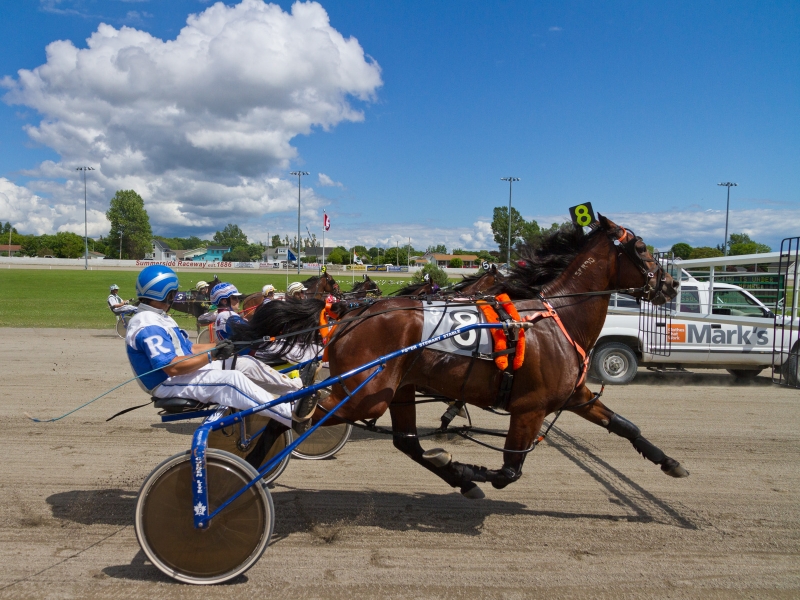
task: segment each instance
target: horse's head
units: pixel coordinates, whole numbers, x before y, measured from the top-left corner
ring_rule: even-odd
[[[602,215],[598,215],[601,227],[609,238],[618,249],[618,287],[631,287],[637,290],[633,295],[657,305],[664,304],[676,296],[679,285],[672,277],[652,255],[643,240],[632,231],[617,225]]]
[[[331,275],[326,271],[321,275],[324,280],[324,291],[330,294],[337,296],[340,294],[340,290],[339,285]]]

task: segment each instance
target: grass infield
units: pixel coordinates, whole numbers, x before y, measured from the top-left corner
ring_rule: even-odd
[[[26,269],[0,269],[0,327],[63,328],[98,329],[114,328],[115,318],[106,303],[110,285],[115,284],[120,287],[120,296],[124,299],[134,298],[137,271],[105,271]],[[224,280],[233,284],[244,294],[260,291],[263,285],[270,283],[280,291],[286,290],[287,274],[244,273],[232,272],[224,274]],[[192,289],[198,281],[213,279],[213,274],[201,272],[179,272],[180,290]],[[382,279],[378,276],[373,278],[380,286],[385,295],[405,285],[411,279]],[[180,325],[190,331],[195,328],[195,320],[187,315],[173,311],[171,313]],[[343,292],[352,288],[352,275],[346,275],[338,279]],[[295,273],[289,275],[289,282],[308,279],[306,274],[299,276]],[[356,273],[355,282],[359,282],[361,275]]]

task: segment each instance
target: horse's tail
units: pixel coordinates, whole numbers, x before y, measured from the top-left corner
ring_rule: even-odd
[[[265,344],[259,348],[259,356],[268,359],[283,359],[296,345],[305,346],[322,343],[319,327],[320,312],[325,308],[325,301],[314,299],[298,299],[288,298],[284,301],[273,301],[259,307],[248,322],[238,322],[233,325],[232,341],[255,341],[267,336],[287,335],[279,340]]]

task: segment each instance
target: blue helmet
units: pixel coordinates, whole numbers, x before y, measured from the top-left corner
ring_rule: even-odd
[[[169,292],[178,289],[179,285],[177,276],[171,268],[161,265],[152,265],[143,269],[137,278],[136,287],[136,293],[139,298],[145,298],[158,301],[165,301]]]
[[[234,296],[241,296],[236,287],[229,283],[224,282],[216,285],[212,288],[210,298],[212,303],[218,304],[220,300]]]

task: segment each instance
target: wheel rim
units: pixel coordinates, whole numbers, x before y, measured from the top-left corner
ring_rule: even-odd
[[[241,429],[238,423],[227,429],[214,431],[209,434],[208,447],[226,451],[243,459],[254,447],[257,440],[253,441],[246,451],[241,450],[238,445],[241,437]],[[260,466],[264,464],[288,446],[293,440],[291,432],[287,431],[276,440],[266,455]],[[246,418],[246,433],[251,436],[259,431],[269,423],[270,418],[258,413]],[[264,483],[270,483],[279,477],[288,464],[291,455],[287,455],[283,460],[266,474],[263,479]]]
[[[627,359],[623,355],[615,353],[611,353],[604,358],[603,363],[603,368],[609,377],[616,379],[624,376],[627,372],[629,367]]]
[[[121,338],[125,338],[126,332],[126,324],[122,318],[118,318],[116,324],[116,331],[117,335]]]
[[[185,454],[167,462],[155,471],[145,483],[137,503],[136,522],[137,536],[144,551],[156,567],[169,576],[188,583],[220,583],[241,574],[256,562],[268,544],[273,524],[273,514],[271,500],[263,485],[257,483],[210,521],[206,530],[195,529],[193,522],[192,476],[189,455]],[[234,457],[210,450],[207,455],[209,506],[210,513],[251,480],[255,473]]]
[[[299,458],[314,460],[320,460],[331,456],[340,450],[346,443],[349,438],[352,431],[352,425],[348,424],[338,424],[327,427],[319,427],[301,444],[296,448],[293,454]]]

